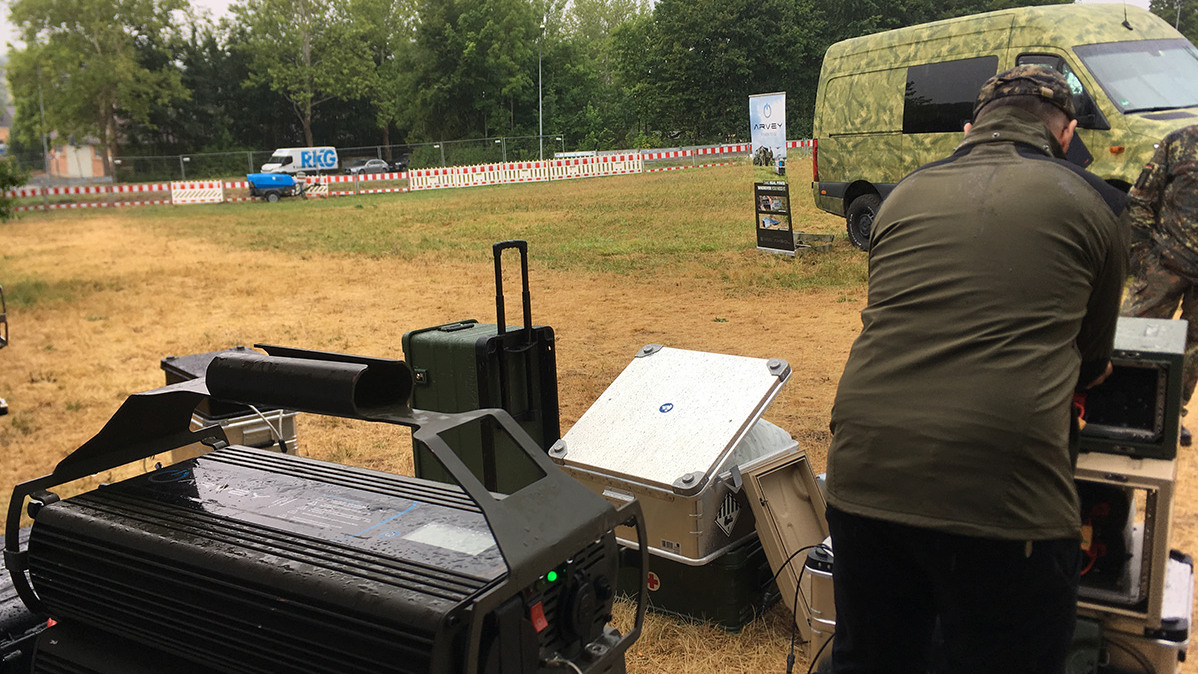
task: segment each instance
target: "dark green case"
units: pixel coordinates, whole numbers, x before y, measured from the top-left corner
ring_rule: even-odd
[[[695,566],[657,555],[651,549],[649,560],[649,610],[712,623],[730,632],[737,632],[781,598],[759,538],[755,535],[730,545],[706,564]],[[622,547],[618,586],[621,595],[634,597],[639,588],[640,578],[638,551]]]
[[[526,243],[522,241],[495,243],[497,324],[479,324],[473,319],[406,332],[402,338],[403,355],[415,374],[411,405],[416,409],[452,413],[488,408],[505,408],[544,451],[560,438],[560,425],[554,335],[551,326],[532,326],[529,305]],[[509,494],[540,477],[540,471],[500,428],[468,426],[442,436],[489,490]],[[507,248],[520,249],[522,265],[524,327],[505,325],[500,267],[501,251]],[[442,482],[454,482],[425,446],[413,444],[415,477]]]

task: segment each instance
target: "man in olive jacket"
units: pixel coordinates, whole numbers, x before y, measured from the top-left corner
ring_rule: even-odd
[[[1101,380],[1108,373],[1127,255],[1127,236],[1117,218],[1126,198],[1096,177],[1063,159],[1076,125],[1069,87],[1059,74],[1042,66],[1021,66],[996,76],[983,85],[963,142],[951,157],[922,167],[902,180],[883,203],[871,234],[868,302],[832,410],[827,483],[837,619],[832,661],[837,674],[928,672],[935,626],[939,623],[944,643],[938,654],[954,673],[1063,672],[1076,617],[1080,516],[1073,476],[1077,447],[1071,443],[1073,392]]]

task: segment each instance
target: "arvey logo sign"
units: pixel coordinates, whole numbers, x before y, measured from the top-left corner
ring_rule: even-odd
[[[753,126],[753,130],[764,131],[781,131],[784,127],[784,121],[775,120],[771,120],[773,113],[773,108],[771,104],[767,103],[761,108],[761,121],[757,121]]]

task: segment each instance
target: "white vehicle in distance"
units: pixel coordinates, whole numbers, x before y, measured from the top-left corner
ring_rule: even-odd
[[[286,173],[301,177],[308,175],[317,175],[337,172],[339,165],[336,148],[329,146],[317,147],[281,148],[275,150],[268,162],[262,165],[261,173]]]

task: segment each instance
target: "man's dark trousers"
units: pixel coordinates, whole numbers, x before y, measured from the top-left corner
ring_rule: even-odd
[[[856,516],[829,507],[827,514],[834,556],[833,574],[837,621],[833,650],[833,671],[837,674],[925,674],[943,669],[944,674],[1063,674],[1076,621],[1077,591],[1081,554],[1077,538],[1041,541],[1029,542],[966,537]],[[933,654],[933,636],[938,617],[943,636],[942,651]]]

